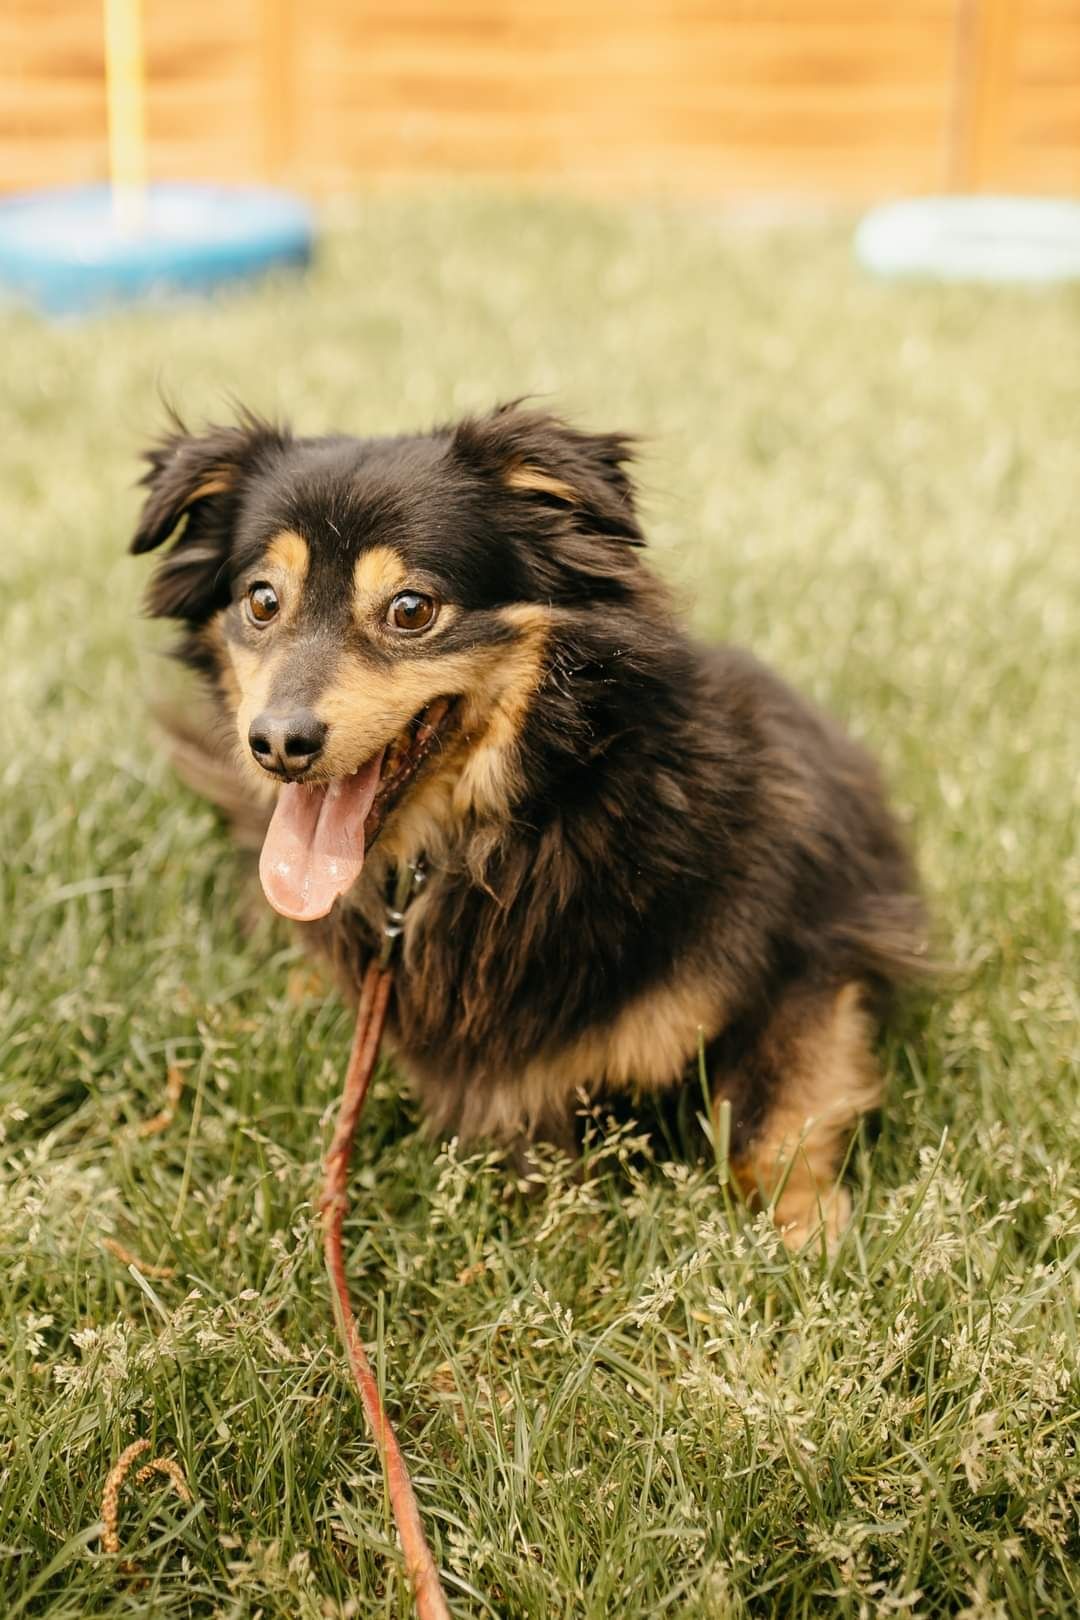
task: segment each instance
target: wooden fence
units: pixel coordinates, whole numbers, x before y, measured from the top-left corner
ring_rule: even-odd
[[[856,199],[898,192],[969,188],[1064,192],[1080,190],[1080,0],[380,0],[145,0],[151,170],[156,177],[280,180],[323,194],[385,177],[478,174],[562,181],[620,191],[674,188],[728,196],[766,192]],[[0,0],[0,187],[7,189],[101,178],[106,166],[101,0]]]

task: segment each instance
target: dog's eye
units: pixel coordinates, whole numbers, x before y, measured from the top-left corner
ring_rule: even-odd
[[[418,593],[409,591],[400,593],[391,601],[389,613],[389,622],[397,629],[414,632],[426,629],[432,624],[436,615],[436,603],[431,597]]]
[[[257,622],[261,624],[272,620],[279,611],[279,601],[276,593],[270,585],[264,582],[258,582],[249,589],[247,599],[249,614]]]

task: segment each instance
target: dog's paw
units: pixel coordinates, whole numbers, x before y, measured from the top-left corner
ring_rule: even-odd
[[[824,1236],[827,1251],[833,1254],[851,1217],[852,1203],[850,1192],[842,1186],[832,1188],[823,1194],[782,1195],[773,1212],[774,1221],[787,1248],[794,1253]]]

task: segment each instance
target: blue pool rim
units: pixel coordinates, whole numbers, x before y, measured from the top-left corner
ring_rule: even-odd
[[[0,298],[35,307],[50,315],[78,315],[149,299],[208,294],[224,285],[249,279],[277,266],[300,268],[310,263],[315,235],[311,210],[303,200],[275,189],[163,182],[149,187],[146,196],[147,231],[125,235],[114,227],[112,190],[106,185],[41,190],[0,199]]]
[[[862,219],[855,233],[854,250],[861,263],[875,273],[887,276],[918,276],[946,281],[1046,285],[1080,279],[1080,202],[1065,198],[978,195],[970,196],[931,196],[890,203],[873,209]]]

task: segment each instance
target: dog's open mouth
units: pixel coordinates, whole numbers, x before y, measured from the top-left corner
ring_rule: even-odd
[[[328,914],[336,900],[353,885],[361,873],[366,852],[378,834],[388,814],[451,724],[457,703],[441,696],[425,707],[399,736],[350,775],[327,783],[286,785],[281,788],[260,856],[259,871],[264,894],[276,911],[292,920],[313,921]]]

